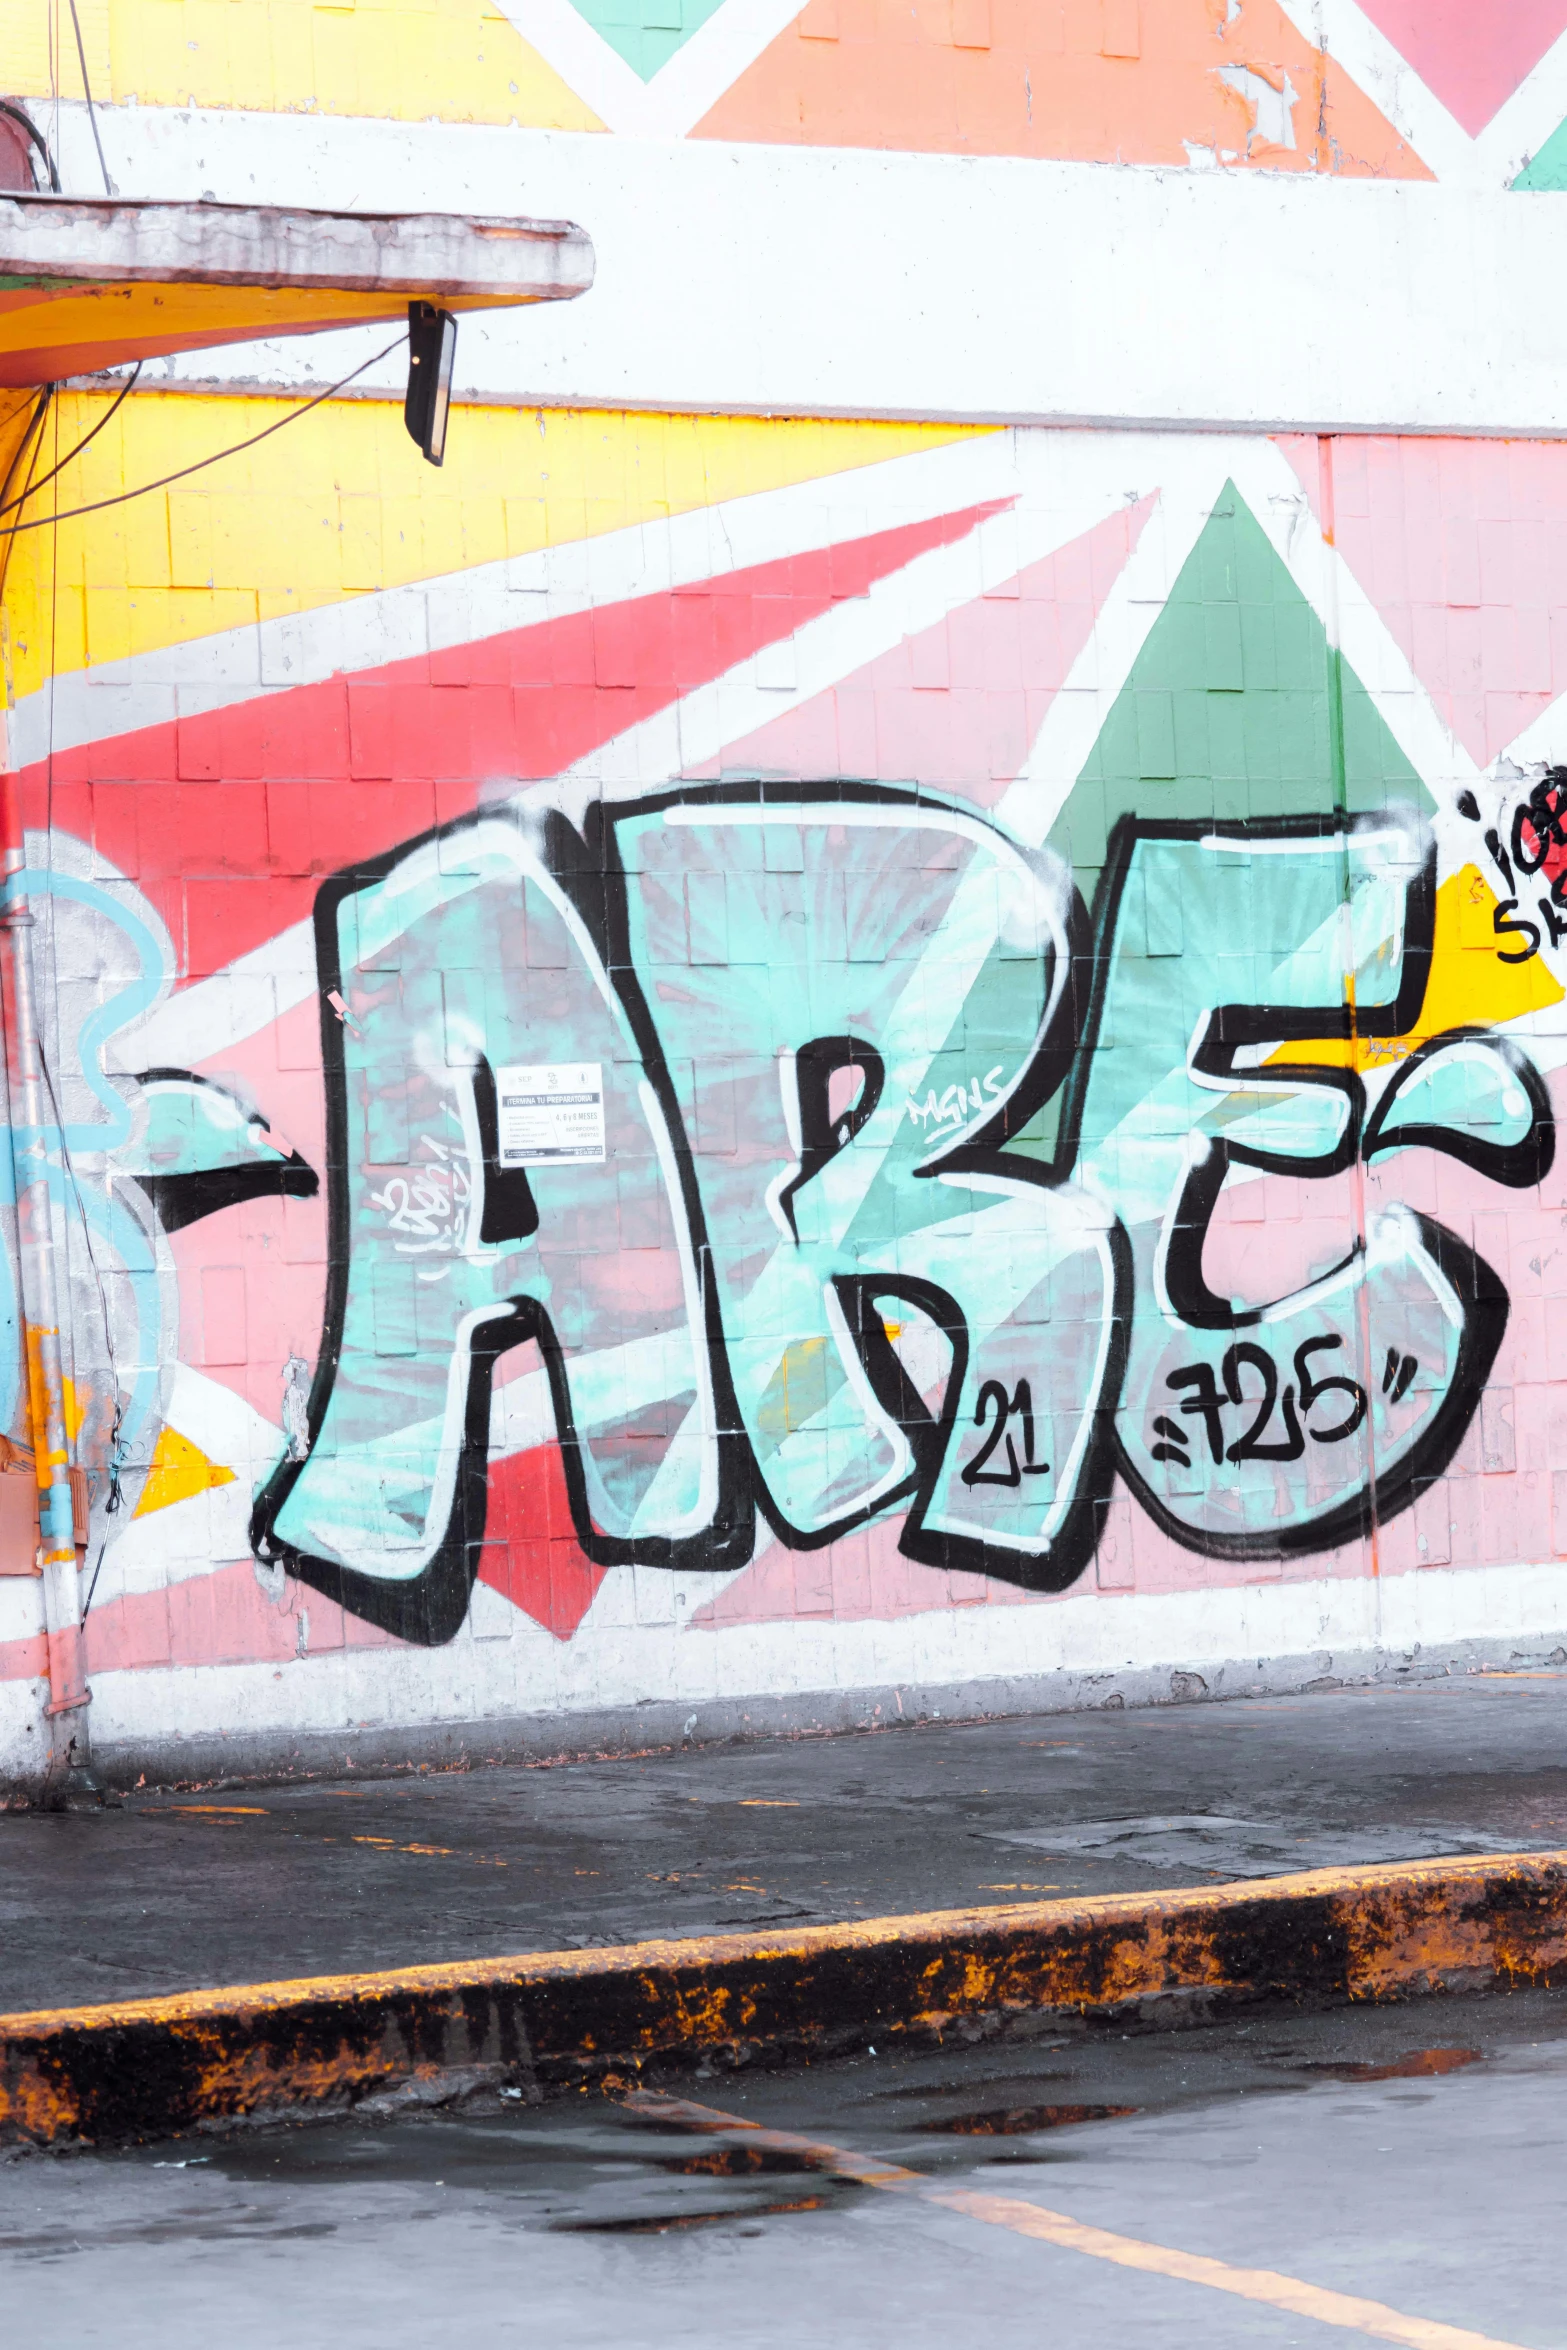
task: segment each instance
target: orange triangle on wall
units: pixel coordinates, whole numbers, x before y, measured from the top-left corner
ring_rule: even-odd
[[[1272,0],[987,0],[813,0],[704,117],[693,134],[717,139],[1151,164],[1239,165],[1342,175],[1427,179],[1432,173],[1337,62],[1308,42]]]

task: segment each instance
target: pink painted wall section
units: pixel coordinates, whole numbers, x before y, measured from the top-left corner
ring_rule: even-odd
[[[1477,136],[1567,28],[1567,9],[1560,0],[1513,0],[1499,8],[1472,5],[1472,0],[1360,0],[1366,14],[1387,37],[1471,136]]]
[[[1333,440],[1332,477],[1337,543],[1353,573],[1466,752],[1483,768],[1547,712],[1561,690],[1567,649],[1567,446],[1552,442],[1454,440],[1440,437],[1361,439],[1345,436]],[[1320,520],[1323,476],[1314,439],[1287,444]]]
[[[888,781],[929,780],[990,806],[1022,770],[1043,719],[1089,639],[1096,614],[1141,532],[1148,500],[1095,526],[1080,540],[994,586],[856,672],[726,750],[723,761],[781,773],[838,772]],[[718,774],[714,760],[694,773]]]

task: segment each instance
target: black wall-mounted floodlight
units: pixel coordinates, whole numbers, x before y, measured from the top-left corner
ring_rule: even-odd
[[[437,466],[443,464],[456,340],[456,317],[421,299],[409,302],[409,373],[405,404],[405,425],[427,461]]]

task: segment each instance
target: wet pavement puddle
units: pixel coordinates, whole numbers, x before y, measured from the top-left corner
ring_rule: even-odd
[[[1409,2078],[1426,2078],[1446,2075],[1485,2060],[1481,2050],[1463,2047],[1431,2047],[1415,2051],[1391,2061],[1375,2062],[1294,2061],[1292,2069],[1346,2083],[1360,2083]]]
[[[1130,2117],[1141,2109],[1131,2105],[1091,2104],[1051,2104],[1034,2106],[984,2110],[930,2121],[926,2126],[931,2132],[972,2136],[1021,2136],[1088,2123]]]

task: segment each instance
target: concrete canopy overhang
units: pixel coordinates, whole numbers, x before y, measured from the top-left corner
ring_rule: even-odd
[[[20,389],[174,352],[401,318],[410,299],[423,299],[455,311],[572,299],[591,286],[595,264],[591,239],[571,222],[439,214],[371,214],[198,202],[125,201],[8,193],[0,197],[0,388]]]

